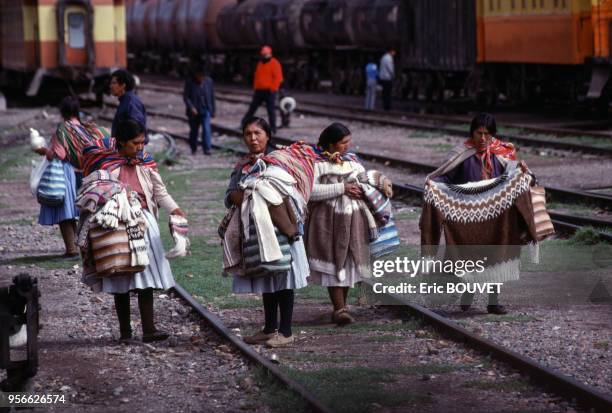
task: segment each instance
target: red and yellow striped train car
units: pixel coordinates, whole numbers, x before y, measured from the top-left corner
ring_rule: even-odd
[[[126,66],[125,0],[0,0],[0,28],[2,35],[0,42],[0,66],[2,70],[2,84],[7,85],[26,87],[27,96],[35,96],[41,87],[45,86],[44,80],[60,79],[73,88],[88,87],[99,93],[103,88],[112,70]]]

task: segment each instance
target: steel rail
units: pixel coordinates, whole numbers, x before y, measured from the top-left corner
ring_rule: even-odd
[[[297,394],[308,403],[309,407],[314,411],[324,413],[330,413],[333,411],[318,400],[303,386],[291,378],[279,368],[230,331],[217,316],[205,308],[190,294],[181,286],[178,283],[174,288],[175,293],[191,307],[221,336],[228,341],[252,362],[260,366],[273,376],[289,389]]]
[[[436,327],[440,332],[481,352],[490,355],[496,359],[505,363],[522,372],[526,373],[540,385],[553,391],[562,397],[570,399],[574,398],[580,403],[586,407],[594,409],[599,412],[612,412],[612,397],[555,370],[545,366],[532,359],[504,347],[492,341],[471,332],[452,321],[426,308],[414,303],[409,302],[399,295],[386,293],[386,296],[409,311],[413,315]],[[371,286],[371,281],[367,280],[363,281]]]

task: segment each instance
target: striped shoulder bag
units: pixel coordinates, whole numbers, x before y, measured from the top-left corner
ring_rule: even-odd
[[[62,161],[53,158],[49,163],[40,180],[37,191],[37,199],[40,204],[50,206],[58,206],[62,204],[64,200],[66,189],[66,185]]]

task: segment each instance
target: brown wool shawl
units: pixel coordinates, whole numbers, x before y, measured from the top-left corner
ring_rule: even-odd
[[[477,251],[467,252],[454,246],[496,246],[483,249],[487,256],[486,267],[490,270],[489,281],[504,281],[518,278],[518,267],[522,245],[535,244],[537,238],[530,192],[532,177],[520,168],[515,168],[498,178],[461,185],[449,185],[428,180],[425,188],[423,208],[420,223],[422,252],[424,256],[435,256],[443,231],[446,244],[446,259],[481,259]]]
[[[341,194],[332,198],[319,201],[310,201],[308,205],[308,216],[305,226],[305,234],[304,239],[311,269],[337,277],[341,282],[346,276],[345,272],[350,257],[363,275],[368,273],[370,265],[370,251],[369,246],[372,233],[377,227],[373,216],[364,200],[358,200],[352,199],[346,195]],[[315,182],[321,184],[333,184],[347,182],[357,182],[358,174],[364,172],[363,166],[354,161],[344,161],[342,165],[329,162],[321,162],[316,164],[315,173]]]

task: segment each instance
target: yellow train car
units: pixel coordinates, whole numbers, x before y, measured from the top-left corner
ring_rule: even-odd
[[[610,27],[612,19],[612,0],[477,0],[477,62],[488,70],[489,78],[497,82],[497,86],[518,101],[528,99],[531,91],[536,90],[542,95],[549,96],[562,91],[568,93],[567,99],[574,100],[586,94],[583,85],[587,85],[586,98],[596,99],[607,93],[611,70],[610,47]],[[500,79],[505,79],[506,85],[499,85]]]
[[[72,88],[86,86],[99,92],[105,83],[112,70],[126,66],[125,4],[123,0],[0,0],[0,28],[2,35],[0,42],[0,65],[2,69],[2,83],[6,85],[20,84],[26,87],[27,95],[32,96],[36,95],[46,79],[62,79]]]

